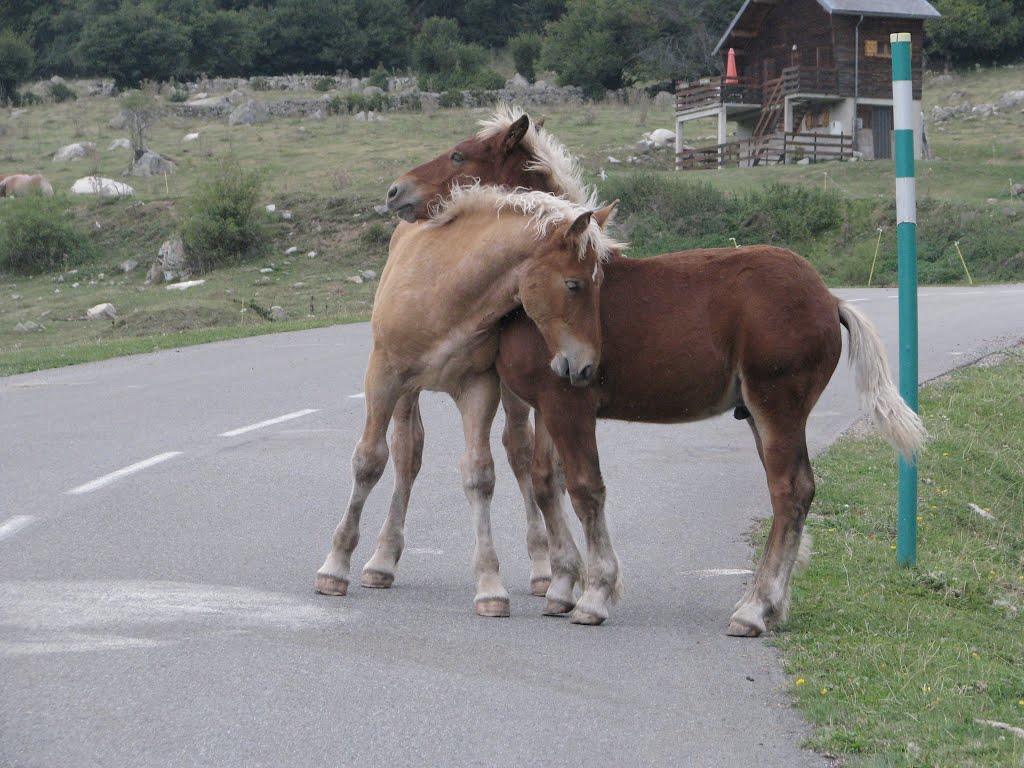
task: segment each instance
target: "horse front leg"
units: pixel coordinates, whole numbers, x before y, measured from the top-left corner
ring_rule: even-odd
[[[542,418],[537,418],[535,444],[531,473],[534,492],[538,504],[544,516],[549,538],[549,553],[552,575],[551,583],[546,594],[545,615],[561,615],[572,611],[576,604],[574,595],[576,583],[582,582],[583,570],[583,561],[568,525],[562,501],[565,490],[564,475],[553,443]]]
[[[751,424],[765,468],[773,512],[773,520],[764,551],[747,592],[737,605],[731,618],[727,633],[732,636],[755,637],[765,632],[770,619],[783,624],[788,616],[790,601],[790,579],[794,572],[805,565],[810,555],[810,539],[803,534],[804,523],[815,492],[815,485],[806,445],[803,421],[795,417],[796,425],[786,425],[777,421],[773,423]]]
[[[490,520],[490,507],[495,481],[494,465],[490,447],[490,432],[499,401],[499,382],[496,372],[492,369],[481,375],[468,377],[454,396],[462,417],[466,448],[460,466],[464,490],[473,515],[476,537],[473,565],[477,580],[474,604],[477,615],[489,617],[506,617],[510,615],[510,601],[499,574],[498,558],[493,543]]]
[[[617,556],[612,546],[604,512],[605,488],[600,470],[596,439],[596,411],[585,395],[580,395],[575,406],[564,399],[554,407],[547,406],[542,409],[542,417],[563,465],[566,485],[576,513],[582,523],[587,542],[587,561],[585,591],[577,603],[571,617],[573,624],[599,625],[607,619],[609,606],[617,602],[622,592],[621,572]]]
[[[549,541],[544,519],[539,509],[534,493],[531,470],[535,449],[534,435],[529,422],[530,406],[502,384],[500,389],[501,399],[505,414],[505,425],[502,438],[509,464],[514,472],[525,506],[527,525],[527,549],[530,562],[530,583],[531,593],[536,596],[544,596],[551,584],[552,576],[549,554]]]
[[[331,549],[316,576],[314,585],[317,592],[327,595],[347,595],[352,554],[359,540],[359,523],[364,503],[385,469],[389,455],[386,437],[387,429],[398,398],[399,382],[386,368],[380,355],[375,350],[370,357],[365,378],[366,418],[363,432],[352,457],[352,489],[347,508],[333,535]]]
[[[424,441],[424,432],[419,406],[419,392],[413,392],[399,398],[392,420],[394,427],[391,440],[391,455],[395,473],[395,481],[390,508],[377,540],[377,546],[371,558],[362,569],[361,583],[365,588],[388,588],[393,584],[399,560],[404,547],[404,525],[412,488],[421,466]]]

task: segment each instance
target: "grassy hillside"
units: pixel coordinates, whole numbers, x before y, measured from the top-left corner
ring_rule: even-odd
[[[352,282],[357,273],[382,269],[393,221],[372,212],[393,179],[405,170],[428,159],[471,133],[489,110],[436,110],[429,113],[388,113],[382,122],[360,122],[348,114],[316,119],[279,118],[262,125],[229,127],[225,118],[209,121],[166,115],[148,131],[148,146],[178,163],[178,173],[164,178],[124,178],[138,190],[135,199],[106,200],[60,198],[100,254],[90,262],[32,278],[0,273],[0,374],[121,353],[189,341],[186,331],[250,333],[367,318],[375,284]],[[640,171],[624,162],[643,132],[673,126],[673,114],[643,98],[629,104],[612,103],[545,108],[547,127],[579,156],[592,182],[605,170],[604,194],[623,197],[620,220],[625,234],[636,241],[635,255],[706,245],[769,241],[795,248],[813,261],[831,284],[864,284],[877,246],[876,284],[896,279],[892,165],[884,161],[673,173],[669,152],[656,157]],[[986,119],[952,121],[930,131],[935,160],[918,165],[922,248],[922,282],[966,281],[952,242],[958,242],[976,280],[1024,280],[1024,201],[1010,198],[1010,179],[1024,181],[1023,115],[1017,112]],[[193,185],[213,160],[229,155],[264,174],[263,202],[276,204],[278,213],[267,214],[271,235],[265,258],[205,275],[206,284],[181,292],[142,284],[161,243],[177,230]],[[76,178],[96,173],[121,180],[131,151],[106,149],[113,140],[128,135],[108,124],[120,109],[116,99],[93,97],[34,107],[18,115],[0,113],[0,172],[43,172],[58,190],[67,191]],[[952,84],[925,88],[925,110],[949,102],[954,91],[966,91],[975,103],[987,103],[1019,85],[1019,70],[1007,68],[959,75]],[[96,152],[89,158],[64,163],[50,159],[59,147],[77,141],[96,142]],[[108,300],[119,309],[117,323],[81,321],[87,308]],[[714,125],[688,125],[688,140],[714,142]],[[288,325],[264,319],[274,304],[288,312]],[[130,258],[141,264],[126,275],[117,266]],[[42,329],[17,333],[16,325],[35,322]],[[779,206],[778,184],[786,185],[787,206]],[[820,210],[831,211],[827,228],[819,227]],[[191,131],[201,134],[198,142],[181,141]],[[280,93],[254,93],[255,98],[282,98]],[[291,221],[281,219],[281,210],[292,211]],[[701,207],[715,215],[694,216]]]

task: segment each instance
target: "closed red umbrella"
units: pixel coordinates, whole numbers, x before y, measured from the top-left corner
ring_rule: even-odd
[[[734,48],[730,48],[727,55],[726,74],[725,84],[738,84],[738,77],[736,63],[736,57]]]

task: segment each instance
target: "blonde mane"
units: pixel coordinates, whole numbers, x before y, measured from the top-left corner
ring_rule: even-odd
[[[572,222],[592,209],[562,197],[557,197],[545,192],[522,190],[510,191],[503,187],[478,184],[453,187],[450,196],[434,208],[426,226],[439,228],[463,216],[486,211],[492,211],[498,214],[505,210],[511,210],[527,219],[536,239],[542,239],[552,227]],[[610,236],[592,219],[584,235],[578,241],[578,256],[581,261],[585,260],[588,249],[592,248],[601,262],[607,262],[614,253],[627,247],[626,243],[619,242]]]
[[[597,191],[583,182],[582,168],[565,147],[548,132],[532,125],[521,141],[523,148],[535,159],[525,168],[546,173],[560,195],[579,205],[595,208],[597,204]],[[520,107],[502,104],[497,107],[494,116],[478,123],[482,126],[476,135],[479,140],[487,140],[506,130],[525,113]]]

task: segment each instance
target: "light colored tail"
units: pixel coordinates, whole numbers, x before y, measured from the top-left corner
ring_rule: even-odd
[[[849,361],[855,372],[856,385],[861,398],[862,406],[870,415],[881,436],[901,453],[907,461],[911,461],[926,441],[928,436],[920,417],[906,404],[893,381],[887,361],[885,350],[876,328],[866,317],[847,303],[840,301],[838,310],[841,323],[847,328],[850,340],[849,351]]]

